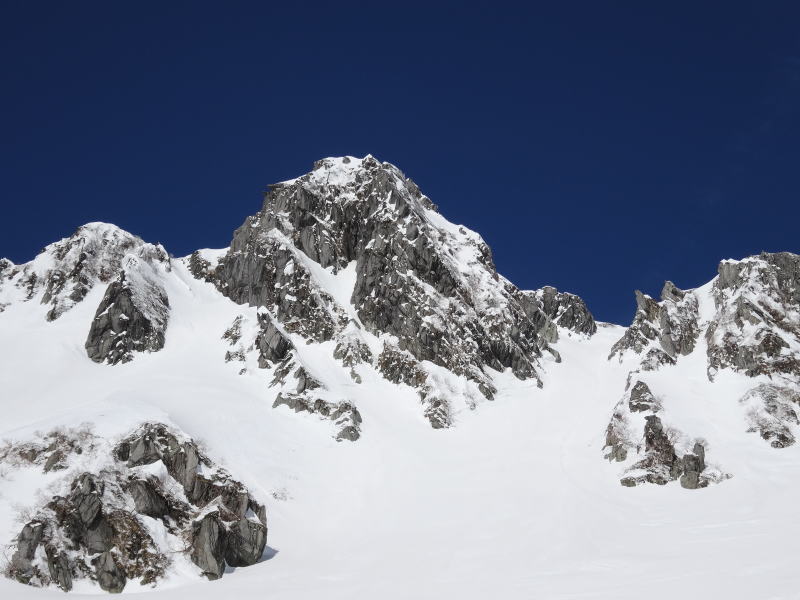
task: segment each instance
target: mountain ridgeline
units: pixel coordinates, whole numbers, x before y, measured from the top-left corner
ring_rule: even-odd
[[[370,157],[323,158],[306,175],[270,186],[260,210],[234,232],[229,249],[200,251],[176,260],[162,248],[105,223],[88,223],[21,266],[0,259],[0,323],[22,305],[37,305],[48,327],[73,318],[76,306],[90,302],[94,317],[81,323],[85,358],[101,369],[124,369],[140,360],[155,362],[171,342],[170,327],[184,305],[170,300],[175,289],[189,289],[198,303],[211,296],[232,314],[218,334],[218,362],[230,363],[229,377],[254,377],[275,410],[298,412],[297,418],[321,421],[339,443],[357,443],[370,425],[349,390],[380,383],[412,391],[419,402],[418,418],[436,430],[456,427],[463,416],[500,397],[501,389],[536,390],[558,376],[561,339],[587,344],[601,327],[610,332],[615,326],[596,322],[580,297],[551,287],[522,291],[496,271],[490,249],[478,234],[446,220],[427,196],[395,166]],[[701,365],[703,390],[743,390],[726,400],[741,410],[741,434],[758,435],[775,450],[795,444],[800,419],[800,256],[784,252],[723,261],[708,285],[684,291],[667,281],[659,301],[637,291],[635,318],[603,352],[603,365],[624,370],[628,377],[609,403],[607,427],[595,454],[614,463],[621,485],[668,484],[696,490],[736,475],[715,459],[714,447],[699,419],[684,419],[682,402],[667,383]],[[258,561],[266,546],[268,506],[223,467],[212,462],[189,435],[173,424],[148,422],[117,440],[54,433],[0,450],[0,462],[23,463],[48,475],[64,470],[60,491],[38,506],[15,540],[9,575],[24,583],[72,590],[73,582],[84,578],[109,591],[121,591],[130,580],[156,584],[164,575],[168,559],[162,540],[184,540],[187,557],[208,579],[222,577],[226,566],[248,566]],[[142,523],[160,522],[160,536]]]

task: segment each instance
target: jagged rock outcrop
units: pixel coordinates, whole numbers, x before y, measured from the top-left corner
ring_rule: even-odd
[[[719,266],[719,275],[711,289],[717,314],[707,330],[709,377],[713,378],[719,369],[730,368],[752,376],[761,375],[776,376],[800,385],[800,256],[788,252],[766,253],[739,261],[723,261]]]
[[[191,274],[197,279],[208,281],[212,281],[213,275],[213,270],[215,267],[210,260],[209,261],[199,249],[190,255],[187,261],[187,266]]]
[[[597,326],[591,313],[583,300],[578,296],[565,292],[561,292],[551,286],[546,286],[537,290],[524,292],[524,294],[536,302],[540,311],[559,327],[586,335],[593,335],[597,330]],[[549,340],[554,343],[557,339],[556,333],[556,339]],[[537,318],[534,314],[531,318]]]
[[[162,246],[146,243],[138,237],[107,223],[90,223],[78,228],[73,235],[48,246],[33,260],[21,265],[14,265],[8,261],[4,262],[0,271],[0,305],[13,301],[25,301],[38,298],[41,303],[50,307],[46,314],[47,320],[54,320],[83,300],[94,286],[111,282],[119,275],[125,257],[131,255],[146,263],[161,265],[167,271],[170,267],[169,257]]]
[[[722,368],[763,380],[739,400],[748,431],[757,432],[776,449],[794,444],[800,415],[796,410],[800,397],[800,255],[784,253],[764,253],[737,261],[727,260],[720,263],[717,277],[705,287],[684,291],[666,282],[659,302],[637,291],[637,312],[632,324],[612,348],[609,358],[635,356],[639,362],[629,375],[629,383],[638,373],[676,364],[678,357],[696,352],[701,333],[706,344],[705,357],[708,379],[712,382]],[[701,486],[710,479],[698,465],[705,465],[705,448],[694,447],[682,456],[669,450],[661,420],[649,397],[642,400],[641,382],[637,382],[616,410],[606,434],[607,458],[624,462],[633,447],[640,448],[629,422],[630,415],[643,410],[647,425],[638,424],[650,445],[643,458],[622,481],[633,484],[643,481],[662,482],[680,477],[683,486]]]
[[[167,293],[156,271],[149,263],[140,261],[136,256],[128,255],[124,261],[123,267],[116,280],[109,285],[93,319],[85,345],[88,356],[94,361],[113,364],[130,362],[136,352],[154,352],[163,348],[169,315],[169,303]]]
[[[242,484],[208,459],[191,439],[162,424],[145,424],[115,446],[107,464],[92,472],[80,473],[66,483],[67,494],[54,496],[23,528],[17,539],[8,574],[21,582],[39,586],[56,585],[68,592],[76,579],[89,579],[108,592],[120,592],[133,580],[145,585],[157,583],[170,565],[172,551],[164,545],[166,538],[172,548],[188,543],[187,555],[209,579],[221,577],[226,566],[249,566],[259,560],[265,548],[267,532],[265,509]],[[163,532],[155,539],[145,518],[154,519]],[[100,454],[99,441],[95,440],[82,451]],[[93,464],[102,464],[102,457],[93,457]]]
[[[236,230],[229,252],[220,259],[211,277],[220,290],[235,301],[265,308],[286,332],[317,342],[336,339],[340,360],[368,360],[366,353],[341,340],[347,328],[355,326],[375,335],[389,334],[397,340],[397,351],[407,352],[419,363],[429,362],[472,381],[489,393],[493,388],[488,370],[509,368],[520,378],[538,378],[537,365],[541,350],[548,346],[548,336],[539,333],[555,319],[562,326],[591,334],[595,323],[581,301],[573,296],[547,291],[541,295],[553,315],[547,316],[536,303],[496,273],[489,249],[477,234],[443,220],[427,197],[395,167],[369,156],[363,159],[348,157],[318,161],[310,174],[271,186],[261,211]],[[354,283],[348,298],[327,292],[326,281],[354,268]],[[270,344],[280,341],[274,330],[268,330],[264,339],[265,363],[275,363]],[[195,270],[205,278],[210,270],[195,258]],[[279,355],[286,345],[278,344]],[[424,377],[414,384],[424,385]]]
[[[333,355],[336,360],[341,361],[342,365],[350,368],[350,376],[355,382],[360,384],[362,381],[361,377],[356,371],[355,366],[363,364],[373,365],[374,357],[368,344],[361,333],[361,329],[355,321],[351,320],[347,327],[339,334]]]
[[[708,314],[705,321],[700,321],[698,290],[683,291],[666,281],[660,303],[637,291],[637,312],[632,323],[623,336],[612,348],[609,358],[617,356],[621,359],[629,353],[641,356],[640,369],[651,370],[674,363],[678,357],[694,351],[699,335],[703,332],[707,345],[708,375],[711,380],[721,368],[730,368],[752,377],[759,375],[775,376],[800,384],[800,256],[787,252],[765,253],[738,261],[727,260],[720,263],[717,277],[709,290],[714,312]]]
[[[745,415],[747,423],[747,431],[756,432],[774,448],[783,448],[793,445],[796,440],[796,434],[800,420],[797,415],[800,408],[800,389],[787,386],[781,386],[770,384],[760,384],[745,394],[739,401],[745,409]]]
[[[104,591],[112,593],[121,593],[127,582],[127,578],[125,572],[118,564],[111,552],[105,551],[96,558],[91,561],[95,569],[98,584]]]
[[[377,359],[377,369],[388,380],[394,383],[401,383],[417,389],[420,400],[424,408],[424,415],[435,430],[450,426],[452,422],[452,411],[449,399],[439,392],[442,386],[437,386],[434,377],[423,369],[418,361],[409,352],[401,350],[395,346],[384,342],[384,347]],[[475,391],[485,398],[492,399],[496,390],[491,383],[482,381],[475,387]],[[471,397],[467,395],[468,401],[475,402],[475,392]]]
[[[631,325],[620,340],[612,347],[609,359],[616,356],[621,360],[629,352],[641,356],[641,370],[655,370],[664,365],[674,364],[678,356],[690,354],[693,350],[700,332],[698,299],[692,290],[686,291],[680,290],[671,282],[667,281],[663,286],[660,303],[637,290],[636,295],[637,311]]]
[[[256,339],[256,344],[259,351],[259,356],[258,361],[261,368],[278,363],[284,360],[294,348],[293,344],[288,338],[276,325],[267,313],[260,313],[258,317],[261,330]]]
[[[297,412],[307,412],[332,421],[337,425],[337,432],[335,436],[337,441],[345,440],[356,441],[360,436],[360,427],[362,420],[361,416],[357,408],[347,401],[343,401],[336,403],[328,402],[320,398],[316,398],[300,393],[279,393],[274,402],[273,407],[285,406]]]
[[[644,381],[636,380],[617,405],[607,428],[605,442],[606,458],[611,461],[626,463],[621,484],[629,487],[644,483],[663,485],[678,480],[683,488],[694,489],[705,487],[711,482],[721,479],[723,475],[714,469],[708,469],[705,460],[705,443],[701,440],[691,440],[673,428],[666,428],[661,417],[663,405]]]

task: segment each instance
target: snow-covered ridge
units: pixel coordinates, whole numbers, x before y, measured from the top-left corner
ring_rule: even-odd
[[[724,260],[719,264],[718,275],[707,284],[693,290],[680,290],[670,282],[666,282],[659,302],[636,291],[637,312],[631,325],[612,347],[608,358],[630,369],[625,393],[615,409],[607,429],[605,446],[608,458],[625,464],[623,483],[633,485],[644,482],[663,483],[680,478],[681,484],[692,487],[725,478],[721,469],[706,470],[705,428],[714,427],[713,422],[675,417],[669,412],[676,400],[660,400],[647,422],[633,416],[633,397],[638,390],[645,389],[647,395],[657,398],[675,384],[672,379],[703,373],[712,389],[708,393],[714,395],[713,384],[718,378],[736,386],[726,400],[747,413],[742,418],[746,431],[757,432],[775,448],[786,447],[795,443],[794,430],[800,419],[796,405],[800,386],[800,256],[789,253],[763,254],[738,261]],[[683,464],[678,447],[694,435],[691,463],[704,466],[691,479],[681,476]],[[663,417],[669,421],[666,437]],[[651,376],[647,372],[661,372],[661,377]],[[698,404],[696,412],[703,411],[703,404]]]
[[[91,289],[98,284],[106,284],[119,275],[124,258],[130,255],[145,263],[156,265],[161,269],[168,272],[170,268],[170,261],[166,251],[161,245],[150,244],[112,224],[93,222],[80,227],[70,236],[47,246],[32,261],[17,266],[8,261],[0,270],[0,307],[16,302],[36,300],[41,304],[49,307],[46,314],[47,320],[55,320],[85,298]]]
[[[784,253],[723,262],[715,279],[691,291],[666,283],[660,300],[638,294],[636,318],[628,329],[596,322],[581,298],[549,287],[523,292],[496,272],[490,250],[478,234],[448,221],[400,169],[369,156],[322,159],[304,176],[271,186],[262,208],[235,232],[230,247],[170,260],[166,251],[108,224],[88,224],[23,266],[0,260],[0,388],[5,403],[0,436],[10,440],[0,451],[0,541],[10,559],[23,547],[16,564],[21,579],[84,592],[149,589],[165,599],[220,593],[237,597],[418,597],[420,588],[437,597],[533,596],[674,597],[688,588],[662,573],[684,573],[694,590],[704,586],[712,560],[716,591],[735,598],[787,595],[798,553],[775,545],[776,535],[800,535],[794,502],[800,465],[800,390],[792,362],[797,360],[798,256]],[[72,545],[55,508],[76,507],[96,495],[114,524],[128,523],[148,556],[126,553],[120,531],[98,538],[78,536]],[[173,451],[190,442],[210,461],[187,472],[240,483],[225,493],[184,479],[192,450]],[[770,579],[735,580],[756,547],[769,561]],[[155,447],[139,435],[145,422],[170,431]],[[270,550],[259,507],[236,501],[245,492],[270,514]],[[0,581],[0,594],[36,594]],[[225,577],[211,587],[198,586],[204,575]],[[153,462],[131,460],[134,444]],[[167,505],[181,518],[158,514]],[[78,455],[79,439],[90,440]]]
[[[369,156],[322,159],[309,174],[271,186],[260,212],[248,218],[235,234],[228,253],[213,266],[199,255],[192,257],[193,271],[238,303],[265,308],[287,331],[319,344],[331,340],[340,345],[347,328],[361,330],[378,369],[389,380],[415,386],[433,427],[449,427],[462,407],[472,408],[494,395],[496,375],[509,368],[517,377],[541,382],[540,363],[543,350],[555,356],[550,344],[558,338],[557,327],[535,297],[523,293],[496,272],[489,248],[478,234],[446,220],[412,180],[392,165]],[[583,305],[585,333],[593,334],[593,319]],[[351,273],[344,288],[337,283],[339,273]]]

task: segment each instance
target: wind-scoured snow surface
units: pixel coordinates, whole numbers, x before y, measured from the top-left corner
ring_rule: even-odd
[[[189,271],[189,259],[171,260],[171,268],[146,273],[169,297],[170,314],[163,350],[138,353],[131,362],[112,366],[89,361],[83,344],[106,286],[97,283],[53,321],[46,318],[53,306],[36,301],[16,301],[6,289],[7,306],[0,314],[0,437],[18,443],[59,428],[89,427],[94,435],[113,443],[145,421],[166,423],[199,442],[205,453],[266,503],[269,526],[268,547],[257,565],[229,570],[220,580],[208,582],[177,548],[165,578],[154,588],[130,580],[123,593],[146,592],[156,599],[254,598],[289,599],[526,598],[566,599],[687,598],[798,598],[800,443],[777,449],[749,429],[758,401],[739,402],[754,388],[772,380],[721,367],[709,380],[706,336],[698,336],[694,350],[671,364],[634,375],[653,389],[664,425],[704,442],[708,467],[733,477],[699,490],[684,490],[679,484],[620,486],[624,465],[603,460],[606,426],[642,357],[629,352],[607,359],[626,329],[601,323],[592,337],[560,328],[553,353],[540,357],[542,385],[515,377],[510,370],[493,374],[494,400],[456,411],[452,428],[434,430],[423,414],[415,389],[390,382],[371,366],[357,365],[358,384],[344,365],[332,357],[335,340],[309,344],[299,335],[289,334],[298,364],[325,384],[324,398],[353,402],[364,422],[356,442],[336,442],[330,421],[272,405],[280,388],[270,386],[273,369],[259,369],[252,354],[227,362],[224,353],[235,349],[223,335],[239,317],[243,347],[255,337],[259,308],[237,304]],[[0,466],[0,544],[13,540],[26,520],[19,511],[45,503],[71,471],[91,469],[84,459],[71,457],[65,470],[43,474],[40,466]],[[352,265],[336,272],[311,261],[305,265],[335,301],[349,311],[355,275]],[[0,577],[0,598],[45,598],[57,588],[36,589]],[[695,291],[702,328],[715,313],[711,284]],[[103,592],[84,581],[74,587],[73,598]],[[347,329],[378,353],[378,337]],[[200,251],[204,260],[215,264],[225,251]],[[448,233],[452,226],[437,215],[436,227]]]

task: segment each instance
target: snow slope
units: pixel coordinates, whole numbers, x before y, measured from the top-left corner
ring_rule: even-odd
[[[593,338],[564,335],[556,346],[564,362],[547,362],[544,388],[504,375],[495,401],[461,415],[457,428],[435,431],[420,416],[416,395],[379,379],[352,389],[367,426],[357,444],[335,443],[326,423],[273,408],[261,374],[236,378],[221,358],[220,334],[243,308],[224,299],[208,284],[196,281],[177,263],[168,290],[174,313],[164,350],[112,368],[87,361],[80,344],[95,303],[83,302],[51,324],[41,318],[44,307],[31,303],[8,307],[0,329],[4,400],[3,436],[21,439],[35,431],[92,421],[100,434],[113,437],[146,418],[168,420],[202,441],[213,456],[267,499],[270,524],[268,560],[210,583],[191,573],[176,573],[157,590],[130,585],[125,592],[148,591],[156,598],[218,597],[329,598],[485,597],[487,593],[506,598],[669,598],[673,597],[796,598],[794,567],[800,553],[793,541],[800,533],[800,520],[794,501],[800,474],[800,450],[794,446],[777,453],[755,435],[738,435],[745,425],[729,393],[738,394],[737,382],[716,381],[712,396],[704,365],[681,361],[679,375],[662,382],[686,418],[717,426],[706,431],[713,456],[736,476],[702,491],[686,491],[677,486],[624,488],[617,483],[617,467],[600,459],[603,430],[628,374],[625,366],[605,358],[623,328],[604,325]],[[0,535],[9,540],[20,528],[12,519],[15,503],[25,502],[32,489],[23,472],[9,472],[0,481]],[[0,593],[5,597],[44,597],[45,592],[0,579]]]

